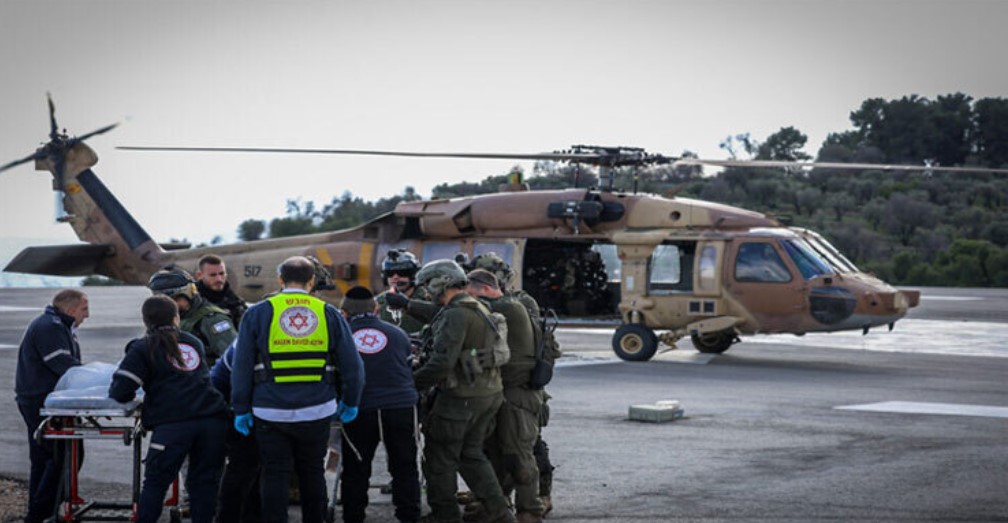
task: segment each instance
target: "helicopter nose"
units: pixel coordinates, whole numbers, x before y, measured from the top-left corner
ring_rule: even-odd
[[[904,313],[909,309],[915,307],[919,304],[920,295],[920,291],[914,290],[896,290],[892,292],[879,293],[878,298],[879,305],[886,310],[895,312]]]

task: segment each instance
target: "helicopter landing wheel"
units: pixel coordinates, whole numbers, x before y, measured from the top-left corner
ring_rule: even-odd
[[[720,354],[728,350],[732,344],[738,340],[736,334],[730,330],[726,330],[703,334],[692,334],[691,339],[692,343],[697,350],[702,353],[713,354]]]
[[[614,334],[612,343],[613,349],[620,358],[627,361],[646,361],[652,358],[657,349],[658,341],[656,336],[651,329],[641,324],[625,324],[618,328]]]

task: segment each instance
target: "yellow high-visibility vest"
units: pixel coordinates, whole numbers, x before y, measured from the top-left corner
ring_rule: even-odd
[[[329,338],[325,312],[325,302],[312,296],[301,293],[280,293],[268,299],[273,307],[273,318],[270,325],[268,350],[270,375],[276,383],[309,382],[318,382],[323,379],[326,368]]]

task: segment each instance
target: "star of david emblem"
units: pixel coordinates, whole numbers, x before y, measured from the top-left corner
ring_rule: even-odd
[[[379,330],[371,328],[365,328],[354,332],[353,337],[358,351],[365,354],[373,354],[381,351],[388,345],[388,338],[384,333]]]
[[[284,311],[281,315],[279,321],[281,329],[288,335],[300,338],[312,334],[316,329],[319,323],[319,319],[315,313],[309,309],[304,307],[293,307]]]
[[[290,327],[296,330],[300,330],[306,328],[308,325],[308,318],[304,315],[299,312],[289,317],[289,323]]]
[[[369,333],[361,338],[361,344],[367,347],[371,348],[379,343],[379,339],[374,335]]]

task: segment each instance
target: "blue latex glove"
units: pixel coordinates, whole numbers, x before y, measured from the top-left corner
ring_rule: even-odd
[[[236,415],[234,419],[234,429],[245,436],[249,436],[253,423],[253,417],[251,413],[245,413],[247,414]]]
[[[341,400],[338,405],[337,414],[341,422],[345,424],[351,422],[357,417],[358,413],[358,407],[345,405]]]

